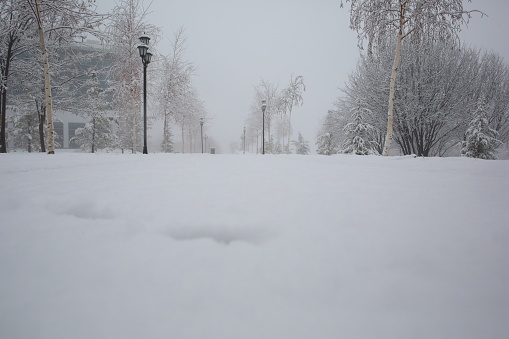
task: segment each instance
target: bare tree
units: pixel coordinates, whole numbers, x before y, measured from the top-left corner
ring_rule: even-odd
[[[360,48],[364,40],[368,40],[368,55],[374,46],[384,47],[396,33],[396,41],[395,54],[391,74],[389,99],[387,119],[387,133],[383,155],[388,155],[393,137],[394,104],[396,87],[396,77],[401,55],[402,40],[408,37],[412,43],[426,41],[431,42],[449,40],[457,40],[457,34],[463,24],[467,23],[472,12],[479,12],[475,10],[468,11],[463,9],[463,0],[344,0],[351,3],[350,12],[350,28],[357,31]]]

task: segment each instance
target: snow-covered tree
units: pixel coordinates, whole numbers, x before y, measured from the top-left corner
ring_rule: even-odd
[[[465,139],[462,143],[461,155],[468,157],[485,159],[489,160],[493,160],[497,159],[496,154],[496,150],[502,143],[497,138],[498,134],[496,130],[492,129],[489,125],[487,110],[484,100],[482,98],[478,104],[477,108],[474,113],[471,121],[465,133]]]
[[[84,39],[87,34],[95,35],[99,32],[96,29],[101,23],[104,17],[96,14],[93,8],[94,0],[61,0],[57,2],[46,0],[26,0],[29,6],[35,20],[35,25],[38,33],[44,71],[45,103],[46,118],[48,133],[48,154],[54,154],[54,150],[55,146],[54,141],[55,136],[53,125],[53,105],[52,90],[46,34],[54,33],[54,39],[68,44],[75,43],[77,38]]]
[[[162,145],[161,143],[161,148],[162,152],[169,153],[175,152],[174,151],[173,135],[170,128],[169,127],[166,131],[166,133],[163,138]]]
[[[191,96],[195,95],[195,90],[193,89],[191,77],[195,71],[194,65],[190,62],[184,59],[185,46],[186,42],[185,31],[182,26],[174,33],[174,37],[171,43],[171,53],[167,56],[162,56],[162,62],[163,66],[160,72],[160,79],[157,91],[157,99],[160,115],[163,119],[163,135],[162,148],[164,152],[169,152],[173,151],[171,136],[171,122],[177,119],[181,122],[186,121],[184,117],[188,112],[188,104]]]
[[[254,125],[250,124],[248,126],[255,126],[260,132],[261,136],[263,131],[262,125],[265,129],[265,145],[266,143],[265,152],[268,153],[272,153],[272,148],[273,144],[271,138],[271,129],[273,126],[274,119],[278,117],[282,111],[282,103],[280,95],[279,96],[278,86],[266,80],[262,79],[259,84],[255,87],[255,91],[251,105],[250,112],[253,121],[259,121],[259,124]],[[266,105],[265,113],[262,115],[261,104],[262,100],[266,100]],[[260,139],[260,145],[262,144]]]
[[[359,105],[351,113],[351,120],[344,128],[346,138],[342,146],[343,150],[343,153],[350,154],[362,155],[379,154],[376,150],[376,142],[372,140],[373,137],[374,127],[368,123],[366,117],[371,113],[368,109],[364,108]]]
[[[51,101],[51,106],[63,108],[62,103],[77,96],[68,94],[67,89],[78,75],[71,70],[69,66],[81,64],[79,58],[72,56],[72,51],[87,37],[101,37],[99,26],[105,17],[96,13],[93,0],[62,0],[58,1],[48,0],[5,0],[0,2],[0,65],[2,76],[0,88],[0,112],[2,123],[0,139],[5,139],[5,109],[7,104],[18,108],[15,113],[25,116],[29,114],[26,102],[30,102],[32,106],[31,111],[39,111],[39,129],[40,149],[45,152],[46,148],[44,133],[45,121],[49,131],[52,127],[51,107],[47,107],[46,101]],[[0,142],[1,152],[6,151],[4,142]],[[50,153],[54,151],[54,144],[50,141]],[[50,140],[54,135],[54,131],[47,135]],[[49,73],[49,59],[53,66]],[[49,80],[52,86],[47,86]],[[48,69],[44,74],[43,68]],[[9,88],[9,96],[6,95]],[[47,96],[51,90],[51,96]]]
[[[360,48],[364,40],[368,40],[368,54],[371,54],[373,47],[384,48],[396,37],[395,52],[391,74],[389,98],[388,97],[387,132],[383,155],[388,155],[393,137],[394,104],[395,98],[397,72],[400,60],[403,39],[409,37],[410,43],[419,44],[424,42],[431,44],[437,41],[455,41],[462,24],[467,23],[473,11],[466,11],[463,7],[463,0],[344,0],[350,3],[350,28],[357,31]]]
[[[193,153],[193,143],[196,139],[200,131],[200,118],[206,119],[207,112],[206,112],[203,101],[200,99],[198,91],[193,87],[189,87],[182,95],[180,104],[176,108],[173,118],[177,125],[178,125],[181,132],[182,151],[184,154],[186,147],[186,133],[187,135],[189,153]],[[204,128],[206,128],[206,124],[204,124]]]
[[[33,38],[35,33],[30,29],[33,25],[33,16],[26,1],[0,1],[0,153],[7,153],[7,147],[6,122],[7,102],[8,98],[7,93],[11,83],[13,69],[20,58],[30,47],[30,43]]]
[[[316,142],[317,148],[317,154],[326,155],[330,155],[338,153],[335,145],[331,133],[326,132],[326,133],[319,135]]]
[[[284,135],[283,138],[283,143],[282,147],[286,149],[286,153],[290,153],[290,143],[292,131],[291,122],[291,116],[294,106],[303,106],[303,99],[302,95],[306,88],[305,87],[304,80],[303,76],[299,75],[295,77],[292,75],[290,79],[289,85],[283,89],[280,95],[280,99],[282,102],[282,112],[284,116],[282,117],[283,123],[283,135],[286,131],[288,141],[286,147],[284,144]]]
[[[324,153],[329,148],[332,154],[337,153],[339,150],[344,138],[344,134],[343,129],[347,122],[346,114],[342,113],[343,109],[340,109],[340,100],[337,100],[335,104],[336,108],[337,109],[329,110],[324,118],[321,126],[318,132],[316,145],[320,148],[322,147],[319,145],[325,145]],[[330,146],[326,146],[329,144],[328,138],[330,138]]]
[[[112,148],[116,145],[115,124],[114,118],[110,117],[99,116],[97,117],[93,117],[91,122],[86,123],[84,127],[76,129],[75,136],[69,140],[79,145],[81,149],[87,152],[95,153],[98,150]]]
[[[38,151],[39,149],[39,145],[37,128],[39,121],[36,112],[30,111],[26,114],[16,114],[12,116],[8,119],[10,125],[12,126],[9,131],[9,138],[8,140],[13,142],[15,148],[20,148],[25,149],[29,152]]]
[[[116,125],[113,118],[111,101],[112,89],[107,86],[105,81],[101,82],[98,76],[97,72],[92,72],[88,79],[87,78],[82,87],[85,93],[79,97],[83,103],[70,108],[69,110],[82,117],[89,120],[84,128],[76,130],[76,136],[73,140],[84,150],[94,153],[96,150],[106,148],[115,148],[117,139],[114,135],[116,129]]]
[[[306,155],[309,154],[310,151],[309,142],[305,140],[301,133],[302,132],[298,132],[298,136],[297,140],[292,141],[293,146],[294,144],[296,154]]]

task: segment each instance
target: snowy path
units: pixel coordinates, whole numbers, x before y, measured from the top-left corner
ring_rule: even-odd
[[[509,161],[483,161],[468,159],[417,159],[406,157],[203,155],[167,155],[71,154],[9,154],[0,156],[0,339],[110,339],[115,338],[242,339],[417,338],[506,339],[509,332]]]

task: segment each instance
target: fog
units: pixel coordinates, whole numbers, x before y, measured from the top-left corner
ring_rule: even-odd
[[[183,25],[186,29],[187,43],[186,58],[195,64],[197,71],[194,80],[210,118],[205,127],[206,133],[218,141],[223,152],[230,152],[230,142],[239,142],[254,94],[254,87],[262,78],[285,87],[292,74],[305,76],[306,88],[303,106],[292,111],[292,124],[295,138],[299,130],[310,143],[313,152],[316,134],[325,113],[331,108],[350,72],[354,70],[359,53],[357,46],[356,32],[350,31],[348,5],[341,9],[339,0],[310,1],[306,0],[227,0],[213,1],[203,0],[171,1],[155,0],[146,4],[149,8],[149,22],[161,28],[162,35],[156,47],[163,55],[170,52],[169,44],[174,31]],[[509,12],[509,3],[504,0],[475,0],[470,3],[464,2],[467,9],[479,9],[488,15],[483,17],[477,13],[473,13],[470,23],[460,34],[462,41],[468,45],[499,53],[507,60],[509,56],[509,46],[504,42],[509,28],[505,15]],[[111,10],[116,2],[112,0],[100,0],[97,7],[103,12]],[[152,147],[157,147],[159,129],[153,128],[150,132]]]

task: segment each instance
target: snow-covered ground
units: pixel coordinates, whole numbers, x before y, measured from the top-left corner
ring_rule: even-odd
[[[487,161],[459,158],[324,156],[113,154],[9,154],[0,155],[0,338],[5,339],[163,339],[316,339],[361,338],[508,339],[509,331],[509,161]]]

